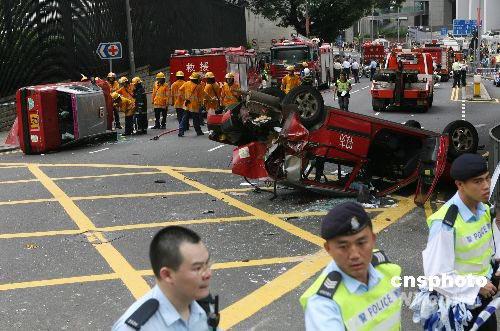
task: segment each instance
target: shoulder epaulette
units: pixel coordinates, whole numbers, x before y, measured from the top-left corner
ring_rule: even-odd
[[[337,271],[331,271],[327,276],[318,290],[316,294],[327,298],[332,299],[334,294],[335,294],[336,290],[340,284],[342,278],[341,274]]]
[[[378,250],[378,251],[373,252],[372,260],[371,263],[373,267],[375,267],[381,264],[387,263],[391,263],[390,262],[388,258],[382,250]]]
[[[150,318],[158,309],[159,305],[159,301],[155,299],[151,298],[143,303],[124,323],[136,330],[140,330],[141,328]]]
[[[442,222],[450,227],[454,228],[454,224],[458,214],[458,208],[455,204],[451,204],[448,209]]]

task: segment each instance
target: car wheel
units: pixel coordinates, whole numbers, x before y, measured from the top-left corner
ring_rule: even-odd
[[[290,104],[298,106],[298,110],[301,122],[306,128],[310,128],[323,120],[325,112],[324,101],[320,92],[315,88],[310,86],[302,85],[293,89],[287,94],[283,100],[283,105],[288,105]]]
[[[414,120],[409,120],[405,122],[404,125],[409,127],[421,129],[421,125],[418,121]]]
[[[277,87],[267,87],[265,88],[260,90],[260,92],[277,97],[281,100],[282,102],[286,95],[282,90]]]
[[[466,121],[462,120],[458,120],[448,124],[443,131],[444,133],[449,135],[450,142],[448,154],[453,158],[455,158],[462,154],[467,153],[477,153],[478,144],[479,140],[477,131],[475,127],[470,123]]]
[[[381,99],[372,99],[372,106],[374,111],[377,112],[383,112],[385,109],[385,101]]]

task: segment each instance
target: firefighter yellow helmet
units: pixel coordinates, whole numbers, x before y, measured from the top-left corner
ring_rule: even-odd
[[[308,63],[304,61],[302,64],[303,67],[306,68],[308,67]]]
[[[109,72],[107,76],[109,78],[116,78],[116,74],[112,72]]]
[[[177,77],[184,77],[184,73],[181,71],[177,71],[175,75]]]
[[[156,79],[165,79],[166,77],[164,73],[163,72],[159,72],[158,74],[157,72]]]
[[[123,84],[129,82],[127,77],[121,77],[118,82],[121,84]]]
[[[233,78],[234,80],[234,74],[231,72],[230,72],[226,74],[225,77],[227,79]]]
[[[112,92],[111,95],[111,96],[114,102],[116,100],[120,97],[120,94],[116,92]]]
[[[289,71],[294,71],[295,69],[296,68],[292,65],[290,65],[286,67],[286,70]]]
[[[200,79],[200,74],[196,72],[194,72],[190,75],[189,79],[191,80],[195,80]]]
[[[205,74],[205,78],[215,78],[214,74],[212,73],[214,72],[208,72]]]
[[[137,76],[132,79],[132,83],[135,84],[142,83],[142,79],[141,81],[140,77]]]

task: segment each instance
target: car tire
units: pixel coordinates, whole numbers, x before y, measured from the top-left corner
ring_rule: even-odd
[[[286,95],[284,91],[283,91],[277,87],[267,87],[262,89],[261,88],[260,92],[273,96],[278,97],[282,102]]]
[[[443,131],[443,133],[448,134],[450,139],[448,155],[453,159],[463,154],[468,153],[476,153],[477,151],[479,141],[477,129],[469,122],[462,120],[458,120],[452,122],[447,125]]]
[[[405,122],[404,125],[409,127],[421,129],[421,125],[418,121],[414,120],[409,120]]]
[[[372,106],[374,111],[377,112],[383,112],[385,109],[385,101],[381,99],[373,99],[372,97]]]
[[[287,94],[283,100],[283,105],[297,105],[301,122],[305,127],[309,129],[323,120],[325,113],[324,101],[322,95],[316,88],[305,85],[301,85],[293,89]]]

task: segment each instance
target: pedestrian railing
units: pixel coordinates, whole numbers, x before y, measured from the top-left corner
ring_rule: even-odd
[[[499,68],[495,68],[493,67],[491,68],[477,68],[476,70],[476,74],[480,75],[484,78],[493,79],[494,74],[499,71]]]
[[[494,176],[494,170],[500,161],[500,124],[498,124],[489,131],[490,146],[488,160],[489,165],[488,166],[490,170],[490,174]],[[491,187],[496,189],[492,193],[492,201],[500,202],[500,191],[498,183],[498,178],[492,178]]]

